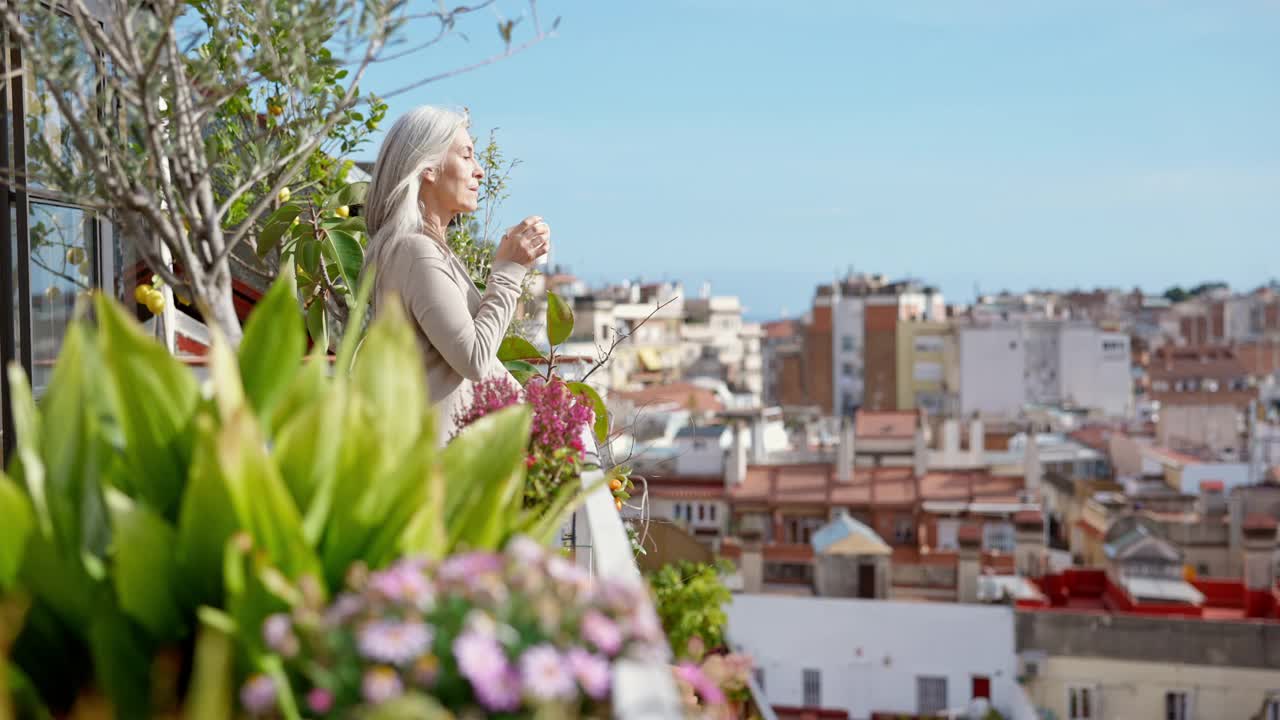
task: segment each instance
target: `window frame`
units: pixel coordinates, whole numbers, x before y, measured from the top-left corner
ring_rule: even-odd
[[[1165,690],[1164,697],[1164,719],[1169,720],[1194,720],[1194,710],[1193,695],[1189,690],[1174,688]],[[1171,700],[1181,698],[1180,708],[1175,704],[1171,706]]]
[[[821,670],[813,668],[802,668],[802,707],[818,708],[822,707],[821,691]]]
[[[1067,686],[1066,720],[1099,720],[1103,717],[1099,711],[1100,692],[1097,685],[1081,684],[1071,684]],[[1087,706],[1087,712],[1077,712],[1076,701],[1078,697],[1083,697]]]
[[[948,706],[949,686],[948,678],[943,675],[915,675],[917,715],[929,716],[936,715],[946,710]],[[935,700],[933,696],[940,691],[940,699],[928,704],[925,700]],[[926,693],[926,688],[933,692]]]

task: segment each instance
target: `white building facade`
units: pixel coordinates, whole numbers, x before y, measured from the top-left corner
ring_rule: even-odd
[[[756,678],[772,706],[843,709],[853,718],[869,718],[874,713],[921,715],[967,712],[984,698],[1007,719],[1028,720],[1035,717],[1016,677],[1018,667],[1012,607],[991,605],[924,603],[745,594],[735,595],[727,610],[730,645],[752,656],[758,669]]]

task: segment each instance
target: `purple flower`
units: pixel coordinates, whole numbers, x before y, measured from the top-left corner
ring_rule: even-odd
[[[569,650],[566,654],[566,661],[571,671],[587,695],[596,700],[602,700],[608,695],[611,682],[611,674],[609,662],[603,657],[593,654],[582,648],[576,647]]]
[[[455,427],[462,428],[491,413],[519,402],[519,388],[502,375],[482,379],[472,385],[472,402],[464,411],[456,413],[453,418]]]
[[[402,682],[394,669],[384,666],[378,666],[365,671],[362,682],[362,694],[365,700],[372,704],[380,704],[400,695],[403,690]]]
[[[352,593],[341,593],[325,613],[324,620],[325,624],[331,627],[335,627],[345,623],[361,612],[363,608],[363,603],[359,596]]]
[[[395,665],[405,665],[429,650],[434,634],[428,626],[420,622],[401,622],[390,620],[376,620],[363,625],[359,631],[357,640],[359,651],[365,658]]]
[[[519,663],[521,679],[527,694],[540,701],[549,701],[563,699],[572,699],[576,694],[575,680],[566,663],[554,647],[548,644],[541,644],[528,649],[520,658]]]
[[[308,708],[313,712],[321,714],[327,713],[333,708],[334,697],[331,691],[326,689],[317,687],[309,691],[306,697],[306,703]]]
[[[372,574],[368,585],[386,600],[411,604],[416,607],[425,607],[432,599],[432,587],[420,569],[413,563],[402,561],[386,569]]]
[[[479,679],[491,678],[506,671],[509,666],[505,653],[494,637],[468,630],[454,640],[453,650],[460,672],[474,684]]]
[[[480,703],[487,709],[491,711],[506,712],[517,710],[521,703],[521,686],[519,673],[509,666],[494,675],[478,678],[470,678],[473,690]]]
[[[456,582],[468,580],[487,573],[497,573],[502,569],[503,563],[502,557],[494,553],[477,551],[454,555],[443,562],[439,568],[438,575],[442,582]]]
[[[287,614],[277,613],[268,616],[263,625],[263,639],[267,648],[285,657],[291,657],[298,652],[298,641],[293,632],[291,619]]]
[[[240,701],[245,710],[252,715],[266,715],[276,707],[277,693],[275,685],[271,678],[262,674],[254,674],[243,685],[240,692]]]
[[[547,572],[556,582],[572,586],[581,592],[585,592],[590,586],[591,581],[590,576],[585,570],[571,562],[557,555],[547,559]]]
[[[636,639],[646,643],[656,643],[660,641],[664,632],[654,610],[646,606],[635,610],[631,615],[628,627],[630,634]]]
[[[615,656],[621,649],[623,638],[622,632],[616,623],[595,609],[587,611],[582,620],[582,633],[584,638],[610,657]]]
[[[539,565],[546,556],[546,549],[528,537],[520,536],[511,540],[506,549],[507,553],[523,566]]]
[[[678,677],[690,685],[703,701],[710,704],[719,705],[725,703],[725,696],[719,686],[704,674],[698,666],[687,661],[679,664],[675,671]]]

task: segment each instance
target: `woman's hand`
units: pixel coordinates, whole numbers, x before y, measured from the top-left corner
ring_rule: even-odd
[[[540,257],[546,254],[549,248],[550,229],[540,216],[530,216],[508,230],[504,235],[496,251],[494,261],[511,261],[529,268]]]

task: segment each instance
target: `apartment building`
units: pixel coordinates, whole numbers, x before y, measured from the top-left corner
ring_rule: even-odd
[[[1149,399],[1159,404],[1155,435],[1159,444],[1181,451],[1204,452],[1216,457],[1242,456],[1247,426],[1247,414],[1259,395],[1255,382],[1233,348],[1229,346],[1159,347],[1151,353],[1147,371],[1150,381]]]

